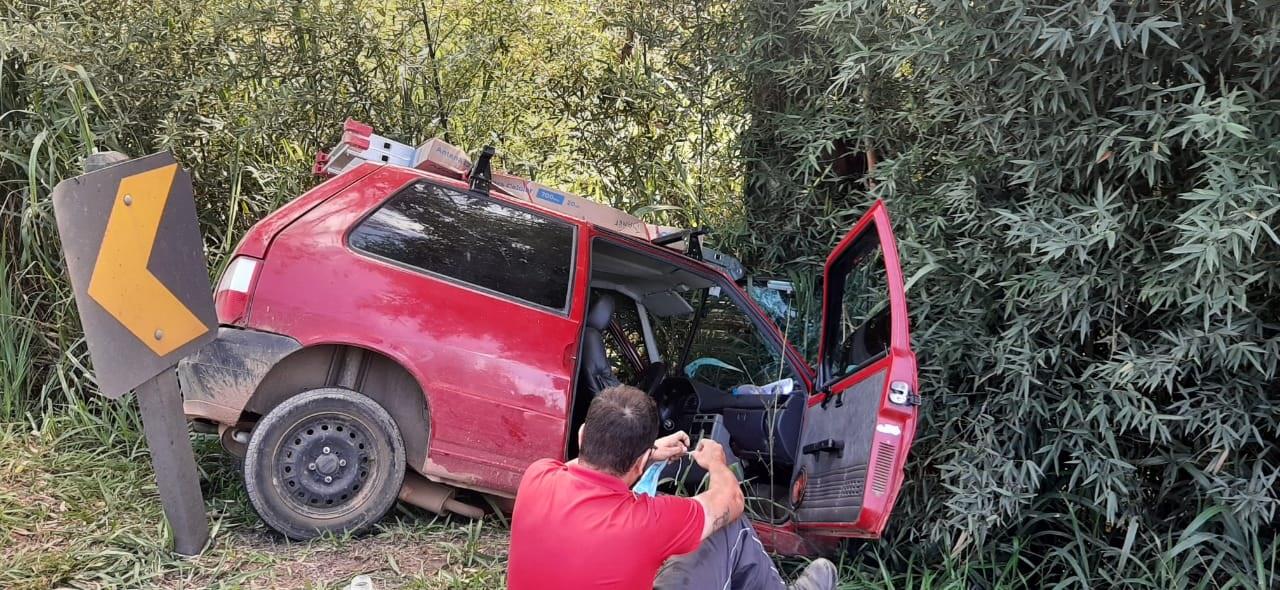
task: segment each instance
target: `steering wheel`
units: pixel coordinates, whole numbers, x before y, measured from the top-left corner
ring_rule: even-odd
[[[638,382],[638,387],[645,391],[647,395],[654,399],[658,407],[660,420],[662,428],[669,430],[674,427],[674,409],[669,406],[669,400],[659,398],[659,394],[667,372],[667,364],[661,361],[655,361],[648,366],[641,375]]]
[[[637,387],[644,390],[651,398],[657,393],[658,389],[666,375],[667,369],[667,365],[661,361],[657,361],[648,365],[638,379]]]

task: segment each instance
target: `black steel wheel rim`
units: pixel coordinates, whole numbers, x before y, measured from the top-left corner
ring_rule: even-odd
[[[381,465],[378,449],[371,429],[356,417],[341,413],[326,413],[304,417],[282,439],[275,454],[275,479],[282,495],[294,510],[311,517],[330,518],[343,514],[359,506],[369,492],[369,482],[375,480]]]

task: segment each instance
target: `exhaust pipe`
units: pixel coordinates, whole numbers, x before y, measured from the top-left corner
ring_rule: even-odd
[[[398,495],[399,499],[405,502],[441,515],[457,514],[472,519],[481,519],[485,513],[484,509],[453,499],[457,489],[446,485],[431,481],[411,470],[407,470],[402,487]]]
[[[220,442],[223,448],[229,453],[237,457],[242,459],[246,456],[248,443],[250,442],[250,432],[233,426],[223,424],[219,424],[217,430]]]

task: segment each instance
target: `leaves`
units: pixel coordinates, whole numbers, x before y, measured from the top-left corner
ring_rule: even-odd
[[[1280,304],[1280,244],[1275,239],[1280,203],[1280,84],[1280,8],[1270,5],[1205,1],[1138,3],[1098,2],[809,2],[753,3],[747,12],[754,38],[772,41],[744,49],[745,74],[751,86],[752,126],[746,130],[749,225],[794,238],[740,241],[757,266],[776,265],[797,272],[802,253],[826,250],[847,230],[853,214],[875,197],[887,198],[910,284],[911,323],[927,405],[891,544],[915,558],[963,537],[973,559],[997,561],[1013,546],[1062,586],[1184,588],[1199,580],[1259,589],[1258,560],[1235,548],[1273,545],[1280,502]],[[878,151],[876,170],[843,166],[869,148]],[[1213,475],[1198,470],[1213,461]]]

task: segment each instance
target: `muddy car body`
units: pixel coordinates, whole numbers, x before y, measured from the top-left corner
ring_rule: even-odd
[[[400,166],[362,163],[325,182],[258,222],[242,239],[216,290],[219,338],[178,367],[188,419],[219,432],[228,451],[244,456],[245,480],[255,507],[269,524],[292,538],[367,527],[400,498],[441,511],[477,515],[481,504],[508,505],[525,467],[540,457],[573,458],[576,432],[593,391],[613,379],[641,387],[659,399],[666,432],[714,420],[723,425],[756,504],[749,508],[763,539],[783,554],[820,551],[842,537],[875,538],[882,532],[897,495],[917,420],[916,365],[910,346],[902,278],[885,207],[878,202],[827,258],[818,357],[813,365],[788,344],[777,327],[725,270],[680,250],[572,218],[496,191],[475,191],[463,181]],[[784,383],[763,394],[742,385]],[[484,493],[497,503],[466,502]]]

